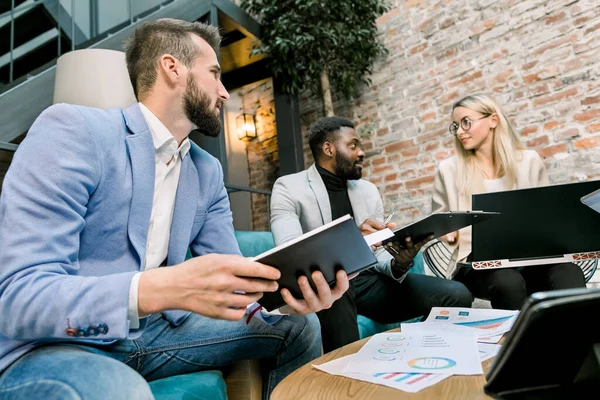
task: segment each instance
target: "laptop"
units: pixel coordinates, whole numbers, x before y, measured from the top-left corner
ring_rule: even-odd
[[[600,189],[600,180],[491,193],[472,195],[473,210],[482,210],[502,213],[496,217],[472,226],[472,268],[477,269],[487,269],[552,264],[600,258],[600,214],[581,202],[581,198]]]

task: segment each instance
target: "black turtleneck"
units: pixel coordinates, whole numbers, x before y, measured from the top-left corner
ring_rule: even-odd
[[[328,193],[331,208],[332,220],[334,220],[347,214],[353,215],[353,213],[347,190],[347,180],[337,176],[316,164],[316,166],[318,171],[324,183]]]

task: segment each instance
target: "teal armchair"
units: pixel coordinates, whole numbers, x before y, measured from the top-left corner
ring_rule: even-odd
[[[262,400],[262,380],[258,360],[245,360],[237,363],[223,376],[222,372],[217,370],[185,374],[157,380],[150,383],[150,387],[156,400],[182,400],[186,399],[213,400],[223,400],[227,399],[234,400]],[[249,257],[255,256],[275,246],[271,232],[254,232],[236,231],[235,233],[242,255]],[[186,258],[192,258],[189,250]]]

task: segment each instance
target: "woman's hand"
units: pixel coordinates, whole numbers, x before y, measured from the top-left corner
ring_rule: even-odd
[[[458,244],[459,233],[460,232],[456,231],[448,234],[442,237],[442,240],[450,245],[455,245],[457,242]]]

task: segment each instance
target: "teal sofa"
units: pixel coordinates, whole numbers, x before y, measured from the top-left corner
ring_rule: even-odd
[[[156,400],[177,400],[192,399],[201,400],[205,399],[215,400],[228,399],[232,400],[243,399],[259,400],[262,383],[257,361],[246,361],[235,364],[232,370],[224,376],[220,371],[208,371],[186,374],[157,380],[149,383]],[[274,247],[274,240],[271,232],[236,231],[235,233],[242,255],[252,257],[260,254]],[[360,337],[364,338],[383,331],[399,327],[401,323],[391,324],[380,324],[366,317],[359,315],[358,321]],[[409,272],[423,274],[424,270],[422,257],[420,253],[415,259],[415,263]]]

